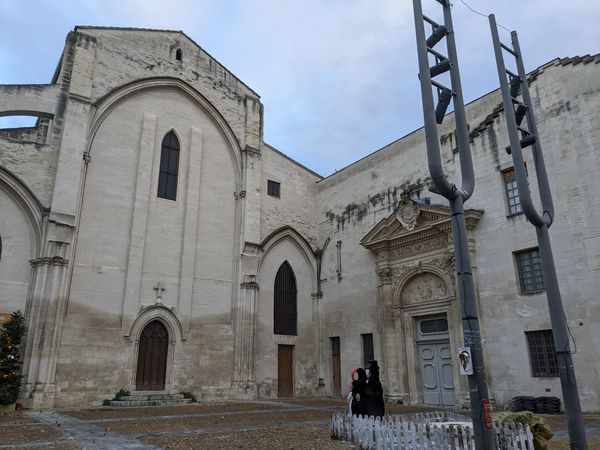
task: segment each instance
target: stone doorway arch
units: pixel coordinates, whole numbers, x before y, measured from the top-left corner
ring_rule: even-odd
[[[417,204],[407,199],[388,217],[380,221],[361,241],[361,245],[377,254],[377,272],[380,282],[377,301],[378,309],[378,332],[382,350],[384,387],[388,400],[405,404],[415,404],[424,402],[422,369],[418,356],[417,328],[419,321],[426,317],[439,316],[447,317],[448,333],[444,340],[445,370],[451,365],[452,382],[458,403],[468,405],[468,388],[465,376],[461,378],[453,356],[463,341],[463,336],[455,284],[455,268],[451,230],[451,216],[448,208],[434,205]],[[474,254],[475,248],[472,232],[482,215],[481,211],[467,209],[465,213],[470,250]],[[476,272],[476,259],[472,269]]]

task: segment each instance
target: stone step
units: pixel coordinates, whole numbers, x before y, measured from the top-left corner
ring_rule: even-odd
[[[131,395],[120,397],[119,401],[120,400],[125,401],[136,401],[159,400],[176,400],[184,398],[183,394],[178,394],[156,393],[138,392],[134,392],[129,394]]]
[[[142,400],[110,400],[110,406],[125,407],[155,406],[178,405],[187,404],[192,402],[192,399],[186,398],[180,398],[176,399],[162,399]],[[126,397],[121,397],[123,399]]]

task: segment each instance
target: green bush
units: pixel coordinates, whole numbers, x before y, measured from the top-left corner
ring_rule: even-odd
[[[549,425],[545,419],[535,415],[531,412],[527,411],[522,411],[518,412],[501,412],[493,414],[493,420],[503,423],[508,422],[516,422],[529,425],[529,427],[533,435],[534,447],[535,450],[545,450],[549,449],[548,441],[552,438],[553,434]]]
[[[193,393],[188,391],[185,392],[181,392],[182,396],[187,399],[187,398],[191,399],[193,403],[197,402],[197,400]]]
[[[117,401],[121,399],[121,397],[129,396],[130,395],[130,391],[123,388],[121,388],[115,395],[113,399],[111,400]]]
[[[16,403],[21,386],[21,376],[20,372],[22,364],[21,348],[24,336],[26,332],[25,319],[19,310],[12,314],[10,319],[1,326],[0,339],[0,404],[9,404]]]

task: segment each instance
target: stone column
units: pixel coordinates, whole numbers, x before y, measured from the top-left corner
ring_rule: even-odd
[[[381,285],[379,289],[378,310],[379,332],[381,337],[382,361],[382,377],[385,384],[386,398],[390,401],[395,402],[399,401],[407,405],[408,399],[406,381],[404,341],[399,309],[395,307],[393,298],[395,286],[393,280],[393,269],[386,265],[381,267],[378,273]]]
[[[259,287],[255,275],[244,275],[240,288],[239,302],[234,313],[234,334],[235,338],[234,345],[234,368],[231,388],[232,394],[232,398],[239,399],[255,399],[257,396],[257,390],[254,372],[254,353],[256,311],[257,298]]]
[[[47,227],[47,240],[42,256],[31,260],[32,268],[32,298],[26,312],[28,333],[26,338],[24,375],[25,381],[22,395],[25,399],[25,405],[30,408],[45,409],[53,407],[56,393],[55,376],[63,322],[66,311],[69,261],[68,257],[73,233],[73,227],[50,222]]]
[[[312,302],[312,315],[315,333],[314,334],[314,344],[315,348],[314,353],[315,357],[314,362],[316,370],[315,372],[316,380],[315,393],[322,393],[325,387],[323,373],[324,363],[323,359],[322,324],[322,319],[321,321],[322,313],[321,308],[322,292],[319,292],[311,294]]]

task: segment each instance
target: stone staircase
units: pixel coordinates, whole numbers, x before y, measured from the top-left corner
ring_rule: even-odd
[[[192,402],[192,398],[184,398],[183,394],[173,394],[157,391],[135,391],[130,393],[130,395],[121,397],[119,400],[110,400],[110,406],[127,407],[151,406],[174,405],[188,404]]]

